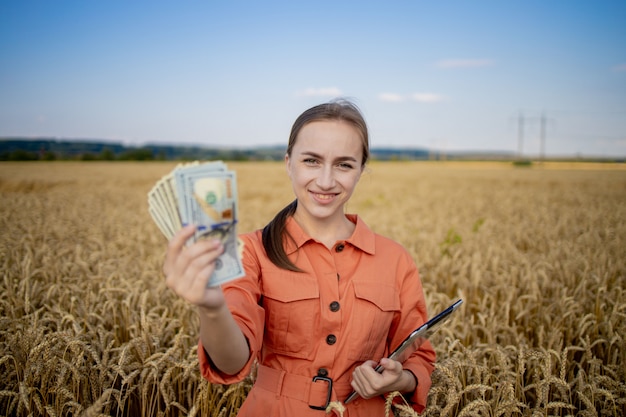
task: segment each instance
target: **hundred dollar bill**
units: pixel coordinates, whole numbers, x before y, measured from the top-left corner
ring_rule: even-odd
[[[237,203],[236,172],[226,170],[224,163],[210,163],[177,170],[174,174],[179,211],[182,224],[194,224],[197,228],[196,232],[192,238],[193,240],[218,238],[224,246],[224,252],[217,261],[215,270],[209,281],[209,286],[215,286],[231,280],[242,277],[244,273],[241,257],[240,243],[237,237]]]
[[[149,212],[161,232],[169,239],[185,224],[195,224],[197,229],[190,242],[205,239],[217,238],[222,241],[225,250],[216,263],[216,268],[209,282],[208,286],[215,286],[243,276],[244,272],[241,260],[244,245],[237,236],[237,193],[235,172],[228,170],[226,164],[221,161],[215,161],[200,163],[196,161],[191,163],[181,164],[158,181],[148,194]]]

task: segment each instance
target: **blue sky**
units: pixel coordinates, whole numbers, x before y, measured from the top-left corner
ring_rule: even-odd
[[[362,108],[370,128],[372,146],[408,146],[454,151],[520,151],[519,121],[523,119],[522,152],[526,155],[539,155],[542,114],[545,122],[545,153],[551,155],[626,156],[626,1],[589,0],[457,1],[321,1],[312,2],[59,0],[55,1],[5,0],[0,3],[0,137],[12,136],[104,139],[130,144],[173,143],[238,146],[285,144],[293,121],[304,109],[337,96],[350,97]]]

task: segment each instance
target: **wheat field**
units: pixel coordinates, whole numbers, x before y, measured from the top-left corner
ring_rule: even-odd
[[[396,239],[409,249],[420,269],[430,313],[435,313],[460,297],[465,301],[459,313],[432,338],[438,357],[425,416],[621,416],[626,414],[626,174],[624,164],[549,164],[515,168],[511,163],[373,162],[364,174],[347,210],[359,213],[373,230]],[[237,385],[213,386],[200,378],[196,356],[197,322],[196,311],[172,294],[165,286],[161,268],[166,242],[148,215],[146,194],[158,179],[176,166],[174,162],[126,163],[124,162],[0,163],[0,260],[2,273],[0,299],[0,414],[11,416],[235,416],[255,376]],[[263,226],[294,197],[282,164],[269,162],[228,163],[238,174],[240,229],[243,233]],[[389,406],[386,415],[415,416],[403,406]]]

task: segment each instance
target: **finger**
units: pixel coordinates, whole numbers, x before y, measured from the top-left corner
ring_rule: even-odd
[[[212,263],[224,253],[224,247],[220,241],[216,240],[217,241],[203,243],[197,246],[194,246],[189,252],[189,263],[190,267],[197,266],[202,267],[207,264]]]
[[[368,360],[354,370],[358,370],[358,373],[369,380],[379,374],[378,373],[375,369],[378,365],[378,363],[374,361],[370,360]]]
[[[224,252],[224,245],[218,240],[199,242],[195,244],[178,258],[176,270],[179,274],[173,274],[172,280],[180,280],[178,287],[179,292],[183,291],[187,294],[186,298],[196,298],[202,295],[212,274],[215,269],[215,264],[217,260]]]
[[[220,241],[205,241],[194,244],[178,256],[172,269],[170,274],[166,277],[166,284],[179,293],[188,291],[191,286],[201,286],[202,281],[206,284],[214,268],[215,261],[223,252],[224,248]]]
[[[367,394],[364,386],[362,381],[358,378],[354,376],[351,382],[351,384],[352,388],[362,397],[366,399],[368,398],[368,394]]]
[[[177,232],[170,240],[167,248],[166,255],[163,267],[163,272],[167,275],[170,271],[173,266],[175,261],[178,257],[182,250],[187,240],[192,236],[195,231],[195,225],[188,225]]]
[[[214,263],[213,263],[198,271],[198,273],[186,280],[183,280],[180,284],[180,288],[174,290],[188,302],[194,305],[202,305],[207,295],[207,285],[214,270]]]
[[[183,275],[191,264],[198,259],[208,254],[210,254],[216,251],[219,252],[209,256],[217,258],[224,249],[220,249],[221,243],[219,240],[211,240],[209,241],[200,241],[195,243],[190,246],[186,247],[177,254],[172,254],[172,258],[170,262],[171,272],[177,275]]]
[[[360,377],[354,377],[351,383],[351,385],[356,392],[363,398],[368,399],[372,397],[374,391],[367,379]]]
[[[376,362],[370,360],[365,362],[356,368],[353,373],[352,384],[353,388],[364,398],[370,398],[375,395],[376,389],[372,384],[372,380],[377,377],[380,377],[374,369]]]
[[[215,263],[224,251],[224,247],[218,240],[217,242],[206,245],[205,244],[206,250],[195,255],[188,264],[186,268],[185,275],[190,278],[190,283],[195,285],[198,280],[204,282],[205,286],[213,272],[215,268]],[[201,283],[197,283],[197,285],[201,285]]]

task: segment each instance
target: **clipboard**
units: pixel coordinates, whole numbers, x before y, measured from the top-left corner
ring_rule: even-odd
[[[463,300],[459,299],[444,310],[410,333],[404,340],[388,357],[399,362],[403,363],[412,353],[418,349],[420,345],[432,335],[451,315],[462,304]],[[356,398],[358,395],[355,390],[345,399],[344,404],[347,404]],[[375,372],[382,373],[383,367],[379,364],[375,369]]]

